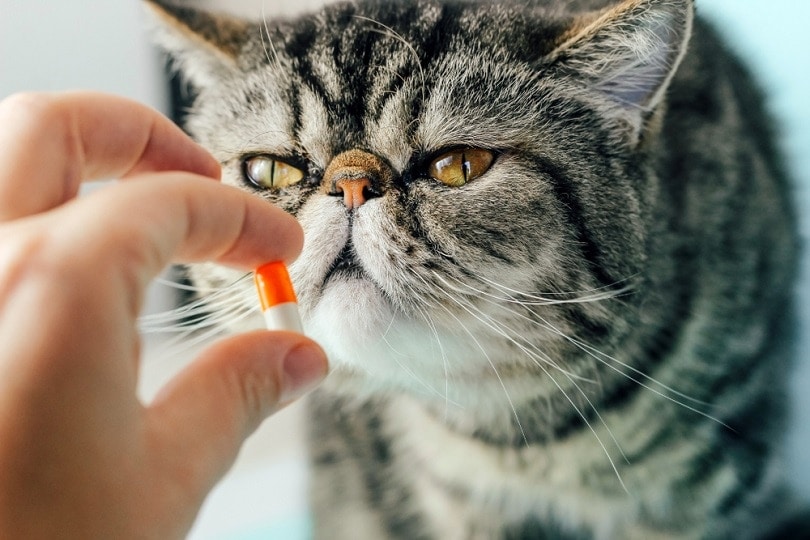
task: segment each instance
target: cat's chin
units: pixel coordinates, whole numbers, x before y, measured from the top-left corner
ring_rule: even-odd
[[[422,392],[429,389],[432,381],[445,380],[447,356],[469,347],[467,343],[445,335],[441,336],[441,347],[435,328],[431,328],[422,319],[411,319],[396,311],[374,283],[361,277],[343,275],[328,279],[320,299],[305,319],[306,333],[324,347],[334,368],[365,380],[364,384],[379,385],[383,388],[417,388]]]
[[[333,361],[345,361],[353,356],[355,352],[366,348],[384,332],[383,321],[390,321],[393,315],[392,310],[373,283],[359,276],[342,275],[332,277],[325,282],[320,298],[305,321],[307,334],[320,343],[328,350]]]
[[[480,396],[490,392],[498,402],[522,402],[526,399],[536,397],[540,383],[519,364],[494,366],[498,358],[504,358],[504,351],[498,349],[497,340],[474,339],[471,333],[460,333],[441,328],[421,317],[410,317],[396,310],[373,282],[366,278],[345,274],[331,277],[325,285],[320,299],[305,319],[306,333],[324,347],[332,363],[331,391],[354,397],[366,397],[403,392],[427,401],[435,401],[444,405],[449,402],[471,411],[477,409]]]

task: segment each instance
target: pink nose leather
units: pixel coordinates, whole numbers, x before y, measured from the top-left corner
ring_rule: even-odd
[[[343,193],[343,200],[346,207],[351,210],[358,208],[367,201],[366,193],[371,187],[371,183],[369,179],[362,177],[360,178],[345,178],[337,181],[335,185],[336,190]]]

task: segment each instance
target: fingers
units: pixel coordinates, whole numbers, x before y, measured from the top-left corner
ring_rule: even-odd
[[[149,171],[180,170],[215,178],[220,177],[219,165],[212,157],[166,118],[148,107],[120,97],[88,92],[54,94],[18,94],[0,102],[0,188],[0,221],[9,220],[54,208],[75,196],[82,181],[118,177]]]
[[[171,261],[191,262],[210,260],[249,271],[260,264],[272,260],[292,260],[299,254],[303,244],[303,233],[295,218],[263,200],[238,189],[181,173],[160,173],[131,182],[119,183],[74,201],[52,212],[38,216],[41,228],[47,231],[47,240],[41,250],[47,250],[49,260],[72,266],[76,270],[63,273],[86,281],[103,274],[107,282],[121,277],[126,288],[118,293],[129,302],[136,313],[139,309],[141,296],[148,282]]]
[[[233,338],[214,345],[165,387],[149,408],[150,424],[156,445],[160,447],[161,464],[170,471],[184,470],[184,478],[176,478],[190,493],[202,492],[210,488],[231,465],[244,439],[254,431],[265,418],[286,404],[310,390],[321,381],[328,371],[326,357],[320,348],[304,336],[292,333],[258,331]],[[179,468],[175,460],[184,465]]]

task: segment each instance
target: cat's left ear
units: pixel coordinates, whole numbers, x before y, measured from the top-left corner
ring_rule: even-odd
[[[694,0],[624,0],[616,6],[578,18],[566,34],[562,42],[550,55],[552,72],[571,77],[583,83],[589,99],[595,99],[600,112],[618,123],[619,129],[629,136],[629,144],[636,145],[647,122],[661,102],[668,86],[686,50],[691,32],[694,13]]]
[[[155,23],[155,34],[159,43],[172,57],[182,72],[193,85],[201,88],[232,75],[239,70],[240,55],[248,43],[251,32],[251,25],[245,21],[218,14],[213,14],[190,8],[177,6],[162,0],[145,0],[144,4],[152,16]]]

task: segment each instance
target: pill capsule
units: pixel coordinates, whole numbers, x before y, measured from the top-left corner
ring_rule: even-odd
[[[303,333],[303,329],[295,294],[287,269],[283,262],[275,261],[264,264],[254,270],[254,279],[267,328],[271,330],[284,330]]]

